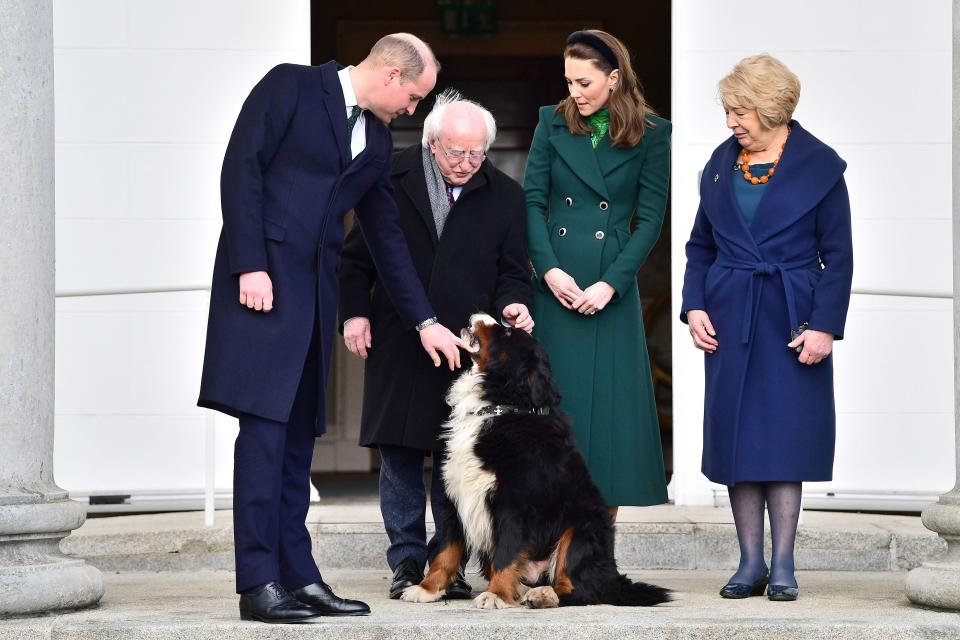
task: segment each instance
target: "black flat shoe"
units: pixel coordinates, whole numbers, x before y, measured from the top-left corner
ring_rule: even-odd
[[[448,600],[455,599],[472,599],[472,589],[470,585],[466,580],[463,571],[460,570],[451,584],[446,588],[444,597]]]
[[[729,599],[742,599],[753,596],[759,596],[763,595],[768,582],[768,574],[765,574],[756,582],[752,584],[736,583],[728,583],[719,592],[721,597]]]
[[[405,589],[418,584],[423,580],[423,574],[422,569],[414,559],[410,558],[406,558],[398,564],[395,570],[389,592],[390,599],[399,599]]]
[[[278,582],[272,581],[256,592],[251,594],[241,594],[239,606],[241,620],[254,620],[267,623],[282,624],[291,624],[309,622],[321,616],[320,611],[298,600],[288,593]]]
[[[766,593],[770,601],[793,601],[797,600],[800,588],[781,585],[768,585]]]
[[[321,581],[290,592],[296,599],[311,606],[325,616],[351,616],[366,615],[370,613],[369,605],[360,601],[346,599],[336,596],[325,582]]]

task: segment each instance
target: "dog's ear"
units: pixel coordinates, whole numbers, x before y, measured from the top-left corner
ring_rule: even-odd
[[[535,344],[528,361],[527,374],[531,400],[534,407],[554,407],[560,403],[561,397],[557,386],[550,370],[548,356],[542,346]]]
[[[530,344],[525,345],[523,358],[519,366],[512,367],[513,377],[511,385],[517,394],[530,403],[531,407],[554,407],[560,404],[560,392],[550,372],[550,363],[546,350],[530,338]]]

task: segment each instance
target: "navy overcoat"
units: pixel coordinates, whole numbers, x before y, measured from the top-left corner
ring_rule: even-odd
[[[842,339],[850,295],[853,264],[849,200],[843,175],[846,165],[836,152],[794,122],[776,172],[759,203],[753,225],[748,228],[734,198],[733,181],[744,179],[735,166],[741,148],[733,136],[718,147],[704,169],[700,185],[701,201],[686,252],[681,321],[689,310],[706,310],[716,331],[719,347],[714,354],[705,354],[706,370],[702,472],[712,481],[730,486],[743,481],[824,481],[832,479],[835,433],[832,356],[811,367],[798,361],[798,354],[787,346],[791,328],[804,324]]]
[[[256,85],[244,103],[226,150],[221,177],[222,230],[215,261],[199,405],[232,414],[247,413],[287,423],[318,317],[317,337],[321,364],[317,434],[325,432],[325,393],[339,295],[337,274],[344,234],[343,217],[353,207],[384,284],[405,323],[411,326],[434,315],[411,262],[398,219],[390,182],[392,138],[386,126],[368,113],[365,119],[366,149],[350,162],[345,102],[337,74],[340,65],[332,61],[315,67],[286,64],[275,67]],[[274,308],[269,314],[249,309],[239,303],[238,277],[242,272],[267,271],[273,283]]]

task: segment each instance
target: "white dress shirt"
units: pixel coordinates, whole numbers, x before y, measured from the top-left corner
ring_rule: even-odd
[[[349,72],[353,67],[349,66],[338,71],[338,77],[341,84],[343,94],[346,108],[346,116],[348,120],[355,105],[359,105],[352,85]],[[353,158],[355,158],[364,150],[366,145],[365,132],[365,111],[361,111],[352,132],[350,143]]]

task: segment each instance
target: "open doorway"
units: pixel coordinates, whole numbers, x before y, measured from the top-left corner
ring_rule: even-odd
[[[372,0],[356,5],[313,1],[311,6],[312,64],[334,59],[346,63],[361,60],[373,42],[387,32],[412,31],[430,43],[443,66],[436,89],[412,118],[399,118],[392,126],[396,150],[418,143],[424,115],[432,108],[432,96],[449,85],[489,108],[498,121],[499,134],[489,157],[500,169],[520,181],[540,105],[557,103],[565,94],[561,54],[566,35],[579,28],[602,28],[622,39],[632,53],[634,66],[650,103],[661,116],[670,118],[671,3],[667,0],[650,1],[626,10],[622,2],[598,0],[589,4],[562,1],[511,3],[494,1],[461,3],[455,1],[408,3],[399,8],[396,3]],[[362,363],[340,350],[334,356],[328,435],[320,440],[313,470],[325,476],[320,486],[333,480],[331,472],[360,486],[371,486],[362,474],[379,469],[377,452],[357,452],[362,388]],[[658,407],[667,479],[672,471],[672,443],[670,241],[670,204],[659,241],[638,277]],[[493,25],[485,24],[488,33],[450,32],[449,10],[461,5],[492,7]]]

